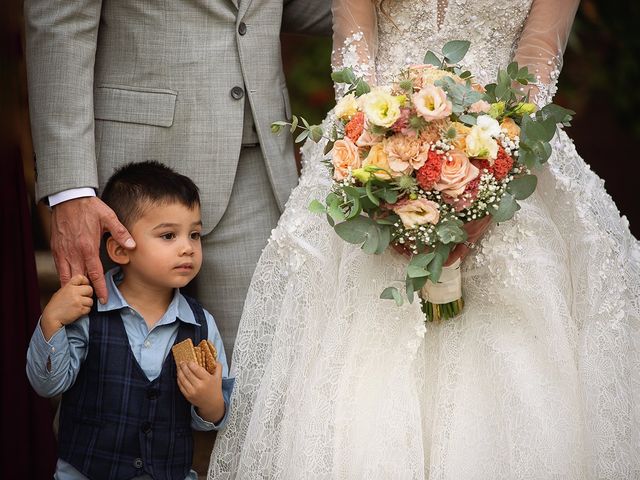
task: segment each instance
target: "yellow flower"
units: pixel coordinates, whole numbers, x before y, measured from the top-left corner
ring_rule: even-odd
[[[342,120],[349,120],[356,114],[358,110],[358,105],[354,93],[349,94],[344,96],[337,102],[334,112],[337,117]]]
[[[466,147],[466,137],[470,131],[470,127],[467,126],[459,122],[454,122],[450,125],[456,130],[456,136],[452,143],[454,147],[460,150],[465,151]]]
[[[515,110],[515,113],[519,115],[529,115],[535,112],[537,109],[536,105],[532,103],[519,103]]]
[[[381,142],[372,147],[362,164],[365,171],[374,173],[376,177],[382,180],[389,180],[394,172],[390,169],[388,157],[384,149],[384,146]]]
[[[400,116],[401,113],[400,108],[405,100],[405,96],[394,96],[381,88],[374,88],[372,91],[360,97],[359,102],[368,122],[374,125],[387,128],[391,127]]]

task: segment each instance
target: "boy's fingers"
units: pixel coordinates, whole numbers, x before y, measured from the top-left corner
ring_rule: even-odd
[[[89,296],[83,296],[81,300],[81,304],[86,307],[92,307],[93,305],[93,298]]]
[[[200,380],[205,380],[207,377],[208,373],[205,369],[194,362],[188,362],[187,366],[194,377]]]
[[[84,297],[89,297],[90,299],[93,295],[93,288],[89,285],[80,285],[82,286],[78,286],[78,291],[77,289],[78,294]]]
[[[80,286],[85,285],[89,285],[89,281],[87,277],[83,275],[74,275],[69,282],[71,285]]]

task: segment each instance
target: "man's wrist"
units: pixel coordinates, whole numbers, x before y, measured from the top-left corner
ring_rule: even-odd
[[[76,198],[93,197],[97,195],[94,189],[90,187],[81,187],[79,188],[74,188],[62,191],[48,196],[49,207],[52,207],[59,204],[69,200],[78,199]]]

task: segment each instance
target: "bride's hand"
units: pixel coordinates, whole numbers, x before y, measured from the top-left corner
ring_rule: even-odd
[[[458,259],[463,260],[469,253],[471,249],[467,244],[473,244],[479,240],[486,232],[492,222],[492,217],[488,215],[480,219],[471,221],[465,224],[464,228],[467,233],[468,237],[465,243],[457,245],[451,252],[444,265],[447,266],[452,264]]]

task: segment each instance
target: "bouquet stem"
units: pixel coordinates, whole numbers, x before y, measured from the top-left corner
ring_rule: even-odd
[[[451,265],[443,267],[439,281],[435,284],[429,280],[422,289],[420,293],[422,300],[422,309],[426,317],[427,321],[436,321],[450,319],[460,314],[464,306],[464,301],[462,297],[461,284],[460,259]]]

